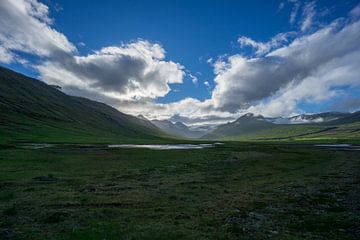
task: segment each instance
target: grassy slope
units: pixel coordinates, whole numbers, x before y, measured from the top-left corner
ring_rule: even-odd
[[[0,239],[162,239],[359,239],[360,160],[356,151],[335,151],[299,145],[286,145],[230,143],[215,148],[200,150],[159,151],[132,149],[114,149],[62,147],[35,150],[16,148],[0,148]],[[53,182],[41,182],[33,177],[51,175],[58,180]]]
[[[255,132],[250,134],[246,134],[238,136],[227,137],[219,138],[222,140],[260,141],[304,141],[312,141],[335,142],[340,141],[358,143],[360,138],[360,121],[355,123],[333,126],[329,125],[329,126],[317,124],[310,124],[288,125],[279,125],[273,128],[265,130]]]
[[[234,136],[228,136],[226,135],[218,137],[219,140],[244,141],[312,141],[335,142],[339,141],[342,142],[351,142],[356,143],[360,142],[360,121],[357,122],[349,123],[336,122],[336,124],[329,123],[327,124],[309,124],[277,125],[271,126],[271,128],[262,130],[254,131],[250,133],[245,133]]]
[[[227,137],[240,136],[245,135],[250,133],[272,128],[276,126],[275,124],[268,122],[263,119],[259,119],[252,116],[250,116],[244,115],[236,120],[236,121],[226,124],[218,126],[215,130],[209,133],[202,137],[204,139],[217,139]]]
[[[324,117],[342,116],[341,118],[323,123],[303,124],[275,124],[267,122],[260,118],[244,115],[234,122],[226,124],[220,126],[212,132],[204,136],[203,139],[209,139],[241,141],[305,141],[312,141],[335,142],[340,141],[353,142],[355,143],[360,142],[360,112],[355,112],[351,114],[338,113],[334,113],[322,113],[314,115]]]
[[[37,80],[29,78],[1,67],[0,69],[0,139],[0,143],[12,142],[16,141],[25,142],[33,141],[48,142],[132,142],[161,140],[165,135],[150,122],[124,114],[104,104],[83,98],[69,96],[56,89]]]

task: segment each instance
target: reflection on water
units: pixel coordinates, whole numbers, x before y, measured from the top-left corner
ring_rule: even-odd
[[[94,145],[88,144],[57,144],[37,143],[30,143],[26,144],[22,144],[18,146],[22,148],[33,149],[39,149],[53,147],[60,148],[60,149],[64,147],[69,148],[93,149],[120,148],[141,148],[157,150],[170,150],[175,149],[173,150],[186,149],[201,149],[214,147],[214,146],[223,144],[224,143],[204,144],[152,144],[148,145],[136,144],[114,144],[110,145],[92,144]]]
[[[349,147],[352,145],[348,144],[319,144],[314,146],[321,147],[333,147],[337,148],[335,147],[341,147],[339,148],[344,147]]]
[[[327,148],[330,149],[339,150],[356,151],[360,151],[360,146],[348,144],[320,144],[316,145],[313,146],[317,147]]]
[[[116,145],[108,145],[109,148],[143,148],[157,150],[162,150],[181,149],[200,149],[214,147],[214,145],[212,144],[165,144],[147,145],[127,144],[120,144]]]
[[[43,148],[52,147],[53,145],[54,144],[40,143],[28,143],[30,144],[25,144],[21,145],[21,147],[31,149],[39,149]]]

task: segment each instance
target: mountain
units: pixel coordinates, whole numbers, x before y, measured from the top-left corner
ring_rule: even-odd
[[[325,113],[309,114],[303,114],[295,116],[288,118],[290,122],[290,123],[294,124],[295,123],[316,123],[327,122],[339,119],[346,117],[350,115],[350,113],[334,112],[323,112]]]
[[[187,138],[198,138],[202,136],[207,132],[204,131],[192,130],[187,126],[181,122],[172,123],[171,121],[167,120],[156,120],[156,119],[151,121],[153,124],[166,133],[170,135]]]
[[[234,122],[219,126],[216,130],[204,136],[204,138],[209,139],[236,140],[288,140],[292,139],[306,140],[315,139],[319,140],[324,139],[330,140],[343,139],[347,139],[356,140],[360,139],[360,112],[350,113],[344,113],[329,112],[325,113],[322,113],[310,115],[303,115],[294,119],[308,120],[300,123],[287,124],[275,124],[273,119],[265,118],[261,116],[256,116],[252,114],[247,114],[241,117]],[[322,118],[321,122],[316,119]],[[281,118],[284,122],[286,118]],[[315,122],[309,122],[315,120]]]
[[[360,121],[360,111],[359,111],[352,113],[345,116],[341,118],[336,119],[329,122],[329,124],[337,125],[344,124],[349,124],[353,123],[358,122]]]
[[[41,81],[30,78],[0,66],[0,142],[18,141],[27,142],[41,141],[47,142],[124,142],[146,140],[156,140],[166,135],[148,120],[141,119],[122,113],[106,104],[79,97],[69,96],[59,90],[59,87],[48,85]]]
[[[218,126],[215,130],[209,133],[202,137],[202,138],[207,139],[214,139],[224,137],[232,136],[236,136],[240,135],[254,132],[275,127],[276,125],[260,115],[257,116],[251,113],[246,113],[248,114],[243,115],[233,122]]]

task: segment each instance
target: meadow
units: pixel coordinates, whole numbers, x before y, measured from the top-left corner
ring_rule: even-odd
[[[213,148],[188,150],[109,149],[102,145],[59,145],[38,149],[25,148],[18,144],[0,145],[0,239],[222,239],[360,239],[360,164],[359,151],[349,151],[315,147],[311,144],[287,143],[226,142]]]

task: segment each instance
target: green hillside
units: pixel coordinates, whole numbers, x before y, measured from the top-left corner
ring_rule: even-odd
[[[0,143],[13,142],[70,142],[74,143],[97,142],[123,142],[152,141],[159,140],[166,135],[149,121],[124,114],[105,104],[98,102],[92,101],[88,99],[66,95],[55,87],[4,68],[0,67]]]
[[[178,136],[178,137],[187,139],[198,138],[204,135],[203,131],[192,130],[187,126],[184,124],[180,122],[172,123],[171,121],[167,120],[156,120],[156,119],[151,121],[153,124],[166,133],[167,133],[174,136]]]
[[[290,140],[303,140],[332,141],[343,140],[354,141],[358,142],[360,138],[360,121],[355,123],[338,125],[310,124],[305,124],[277,125],[269,129],[261,130],[245,134],[234,136],[224,136],[218,139],[225,140],[258,140],[256,141],[277,140],[287,141]]]
[[[235,137],[244,135],[263,130],[270,129],[276,127],[276,125],[272,123],[267,121],[261,116],[255,116],[249,113],[242,116],[235,121],[227,124],[221,125],[213,131],[206,135],[201,138],[206,139],[219,139]]]
[[[344,141],[358,142],[360,138],[360,112],[356,112],[351,114],[343,114],[343,117],[332,121],[320,123],[292,124],[272,124],[274,123],[264,121],[263,117],[256,117],[252,115],[244,115],[234,122],[226,124],[220,126],[214,131],[205,136],[206,139],[231,140],[235,141],[239,140],[244,141],[265,141],[274,140],[278,141],[301,140],[331,141],[346,140]]]

